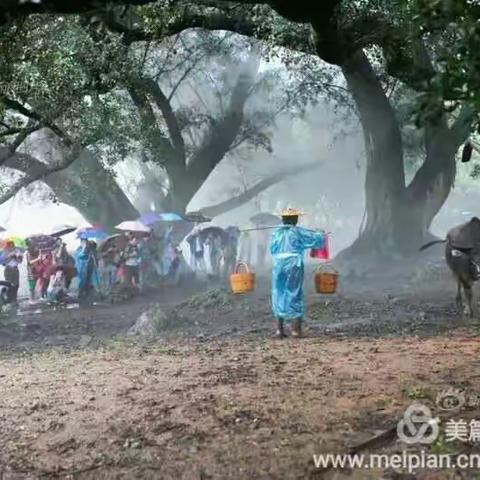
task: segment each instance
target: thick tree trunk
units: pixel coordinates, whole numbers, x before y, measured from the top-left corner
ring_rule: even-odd
[[[445,114],[434,121],[427,123],[425,127],[425,137],[426,157],[424,162],[417,172],[406,191],[404,206],[404,216],[410,219],[415,219],[415,223],[412,227],[411,241],[415,247],[429,236],[429,229],[434,218],[442,207],[450,194],[454,184],[456,175],[456,153],[461,144],[467,139],[471,129],[472,113],[469,107],[463,107],[452,127],[449,127]]]
[[[374,249],[380,252],[387,252],[398,249],[398,226],[396,221],[397,213],[401,207],[405,189],[405,181],[401,133],[392,108],[383,91],[382,86],[371,66],[369,60],[363,52],[359,52],[348,61],[343,68],[343,72],[356,105],[364,133],[366,160],[365,194],[366,202],[366,223],[362,233],[354,244],[355,250],[361,253]]]
[[[184,211],[194,196],[206,181],[210,175],[231,149],[240,132],[244,120],[245,106],[251,94],[254,83],[260,64],[260,57],[255,50],[243,66],[231,93],[227,110],[222,116],[218,118],[205,135],[201,143],[191,157],[183,163],[177,160],[166,162],[166,168],[170,181],[170,191],[168,200],[173,208],[178,211]],[[166,119],[171,116],[168,111],[164,113]]]
[[[379,262],[397,257],[403,257],[416,253],[423,242],[431,238],[429,231],[432,221],[448,197],[454,183],[456,171],[455,153],[468,134],[470,122],[467,112],[462,113],[453,128],[449,128],[445,116],[441,116],[425,126],[426,159],[407,188],[405,179],[401,132],[393,110],[366,56],[360,51],[342,69],[356,105],[364,133],[366,157],[366,179],[365,183],[366,221],[359,236],[351,246],[338,255],[338,260],[348,262],[357,256],[362,256],[365,263]]]

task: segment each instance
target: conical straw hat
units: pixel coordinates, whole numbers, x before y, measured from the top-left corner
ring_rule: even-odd
[[[304,212],[303,212],[298,209],[290,207],[287,208],[281,211],[280,216],[282,217],[286,217],[299,216],[304,215]]]

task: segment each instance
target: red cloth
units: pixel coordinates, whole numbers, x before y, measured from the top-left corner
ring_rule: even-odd
[[[52,254],[49,252],[44,255],[44,256],[39,262],[35,264],[34,268],[34,272],[35,276],[46,279],[50,279],[49,278],[50,269],[53,263],[53,258]]]
[[[325,260],[329,260],[330,258],[329,245],[329,238],[328,234],[326,235],[325,236],[324,247],[319,249],[311,249],[310,253],[310,257],[313,258]]]

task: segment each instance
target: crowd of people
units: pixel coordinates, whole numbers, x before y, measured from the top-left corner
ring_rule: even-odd
[[[22,263],[26,264],[29,298],[30,302],[45,301],[55,303],[66,302],[76,300],[83,301],[96,295],[105,296],[118,286],[139,290],[146,284],[162,280],[175,279],[178,273],[181,252],[167,238],[154,235],[139,235],[133,232],[129,232],[106,243],[104,248],[94,240],[82,238],[78,247],[74,252],[69,253],[66,245],[59,237],[52,248],[41,249],[34,245],[27,244],[26,248],[17,247],[14,241],[7,241],[3,249],[1,262],[4,267],[4,278],[3,287],[7,292],[7,303],[17,304],[21,279],[20,270]],[[71,293],[75,279],[77,294],[75,299]]]
[[[233,272],[237,260],[240,231],[237,227],[230,226],[225,229],[217,227],[212,227],[205,229],[196,229],[185,239],[189,246],[190,262],[191,269],[198,275],[204,274],[208,277],[213,277],[222,278]]]
[[[141,232],[128,232],[110,237],[101,241],[89,238],[79,238],[79,244],[74,252],[69,253],[66,243],[59,238],[48,248],[40,248],[36,245],[28,243],[22,249],[11,240],[5,243],[0,261],[4,268],[4,282],[0,282],[0,287],[7,293],[8,303],[17,304],[19,287],[21,282],[20,267],[25,264],[27,272],[29,299],[31,303],[43,302],[60,303],[74,301],[82,302],[97,296],[105,297],[117,288],[127,288],[137,291],[149,286],[154,287],[166,282],[177,284],[184,272],[182,265],[187,268],[183,253],[175,238],[174,227],[169,227],[161,231]],[[235,226],[224,229],[217,227],[210,227],[205,229],[195,228],[185,239],[190,249],[190,270],[193,274],[210,278],[223,277],[234,270],[237,258],[239,231]]]
[[[139,291],[145,286],[154,285],[157,280],[172,280],[176,283],[179,279],[181,263],[185,264],[182,251],[174,239],[174,228],[170,227],[159,233],[149,229],[143,232],[131,231],[106,238],[99,245],[89,237],[80,237],[80,244],[72,256],[68,251],[66,244],[59,238],[45,236],[47,248],[42,248],[27,239],[25,252],[12,239],[4,244],[1,259],[4,269],[4,281],[0,281],[0,298],[7,296],[7,303],[17,304],[20,281],[19,265],[26,261],[30,302],[34,302],[38,299],[54,303],[68,303],[72,282],[77,279],[77,297],[71,300],[82,302],[91,298],[93,294],[107,295],[117,287]],[[305,309],[303,294],[304,263],[303,258],[306,249],[325,250],[319,258],[328,258],[327,235],[322,231],[316,231],[297,226],[301,212],[291,207],[282,211],[280,225],[250,229],[258,234],[257,251],[257,264],[261,267],[267,255],[272,259],[272,309],[277,322],[277,336],[285,337],[285,324],[291,327],[293,336],[300,336]],[[194,275],[224,279],[234,272],[237,262],[241,231],[235,226],[224,228],[210,226],[205,228],[195,227],[184,240],[189,247],[190,273]]]

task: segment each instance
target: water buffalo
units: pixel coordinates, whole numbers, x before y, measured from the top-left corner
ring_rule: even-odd
[[[446,243],[445,254],[447,264],[457,280],[457,291],[456,302],[458,307],[463,309],[462,287],[468,304],[468,312],[471,317],[474,316],[472,288],[474,283],[480,278],[480,219],[474,216],[470,221],[454,228],[449,231],[445,240],[438,240],[427,243],[420,248],[421,251],[425,250],[433,245],[442,243]]]

